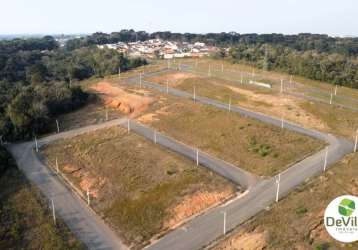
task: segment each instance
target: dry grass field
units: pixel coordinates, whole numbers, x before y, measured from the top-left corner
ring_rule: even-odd
[[[26,180],[25,176],[14,166],[6,170],[0,177],[0,249],[31,249],[35,250],[39,249],[48,250],[77,249],[85,249],[84,245],[74,237],[65,224],[58,217],[55,226],[52,218],[52,214],[47,202],[36,188]]]
[[[174,72],[165,73],[147,78],[150,81],[162,84],[166,84],[166,80],[171,78],[169,86],[192,93],[195,85],[196,94],[218,100],[227,104],[231,98],[232,105],[238,105],[253,110],[277,117],[284,117],[284,119],[301,124],[304,126],[336,134],[352,139],[358,126],[358,112],[328,104],[301,99],[286,95],[282,95],[269,89],[255,87],[251,85],[239,84],[235,82],[215,77],[209,77],[199,76],[192,73]]]
[[[133,133],[128,134],[126,130],[118,127],[102,130],[59,141],[46,147],[43,152],[49,163],[53,165],[57,156],[61,172],[66,176],[84,193],[89,189],[92,207],[117,231],[125,243],[135,248],[140,248],[147,243],[154,237],[162,234],[187,218],[224,201],[233,196],[236,191],[235,186],[221,177],[216,175],[201,167],[197,167],[193,162],[161,147],[156,145],[144,138]]]
[[[141,89],[137,86],[127,85],[112,80],[110,83],[115,86],[128,93],[137,95],[152,99],[151,104],[139,114],[136,116],[139,121],[149,125],[167,135],[210,154],[234,164],[242,168],[261,176],[272,176],[285,169],[290,165],[323,147],[324,144],[312,138],[254,120],[240,115],[236,113],[232,113],[212,107],[194,103],[189,100],[168,95],[162,94],[156,91],[148,89]]]

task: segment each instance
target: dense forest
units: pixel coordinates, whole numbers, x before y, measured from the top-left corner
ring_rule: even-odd
[[[337,53],[319,53],[315,50],[299,51],[288,47],[263,44],[264,45],[238,45],[237,47],[230,49],[228,54],[219,53],[218,57],[228,58],[234,63],[246,63],[260,68],[266,70],[278,70],[292,74],[303,76],[310,79],[323,81],[338,85],[354,88],[358,88],[358,57],[344,55]]]
[[[149,34],[143,31],[136,32],[133,30],[124,30],[110,34],[100,33],[95,33],[89,36],[72,40],[67,43],[68,50],[98,44],[116,43],[120,41],[125,42],[141,41],[156,38],[181,42],[194,42],[198,41],[205,42],[210,45],[215,45],[224,48],[231,47],[230,53],[218,53],[217,57],[225,57],[230,59],[234,63],[244,63],[252,65],[268,70],[278,70],[287,72],[287,73],[300,75],[315,80],[319,80],[354,88],[358,88],[358,38],[348,38],[332,37],[325,35],[307,33],[295,35],[269,34],[239,34],[234,32],[226,33],[214,33],[202,34],[161,32],[157,32]]]
[[[100,77],[118,72],[119,66],[123,71],[147,63],[142,59],[130,59],[114,50],[99,49],[95,46],[88,46],[71,50],[60,48],[54,38],[48,36],[38,39],[16,39],[8,41],[0,41],[0,137],[4,140],[10,140],[28,138],[45,131],[52,116],[75,109],[84,104],[87,99],[87,95],[75,82],[81,80],[95,76]]]

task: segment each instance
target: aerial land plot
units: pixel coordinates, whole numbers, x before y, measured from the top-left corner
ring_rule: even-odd
[[[177,60],[173,68],[177,68],[181,65],[186,65],[190,67],[187,71],[203,76],[217,77],[218,78],[238,83],[241,83],[241,77],[243,83],[247,84],[251,81],[272,84],[272,92],[280,92],[281,80],[283,80],[283,84],[285,91],[286,91],[298,94],[303,94],[308,97],[312,97],[324,102],[330,102],[330,94],[336,92],[332,99],[332,104],[343,105],[354,109],[358,109],[358,92],[357,90],[346,87],[337,86],[337,92],[335,91],[335,87],[333,84],[312,80],[299,76],[291,75],[282,72],[266,71],[246,65],[238,64],[231,64],[230,62],[222,60],[202,59],[184,59],[182,60]]]
[[[357,194],[358,188],[358,154],[352,154],[347,156],[328,170],[324,176],[316,177],[297,188],[285,198],[271,207],[271,209],[260,214],[253,219],[240,226],[227,237],[219,242],[212,250],[251,249],[338,249],[358,249],[357,242],[348,244],[340,243],[329,236],[324,226],[323,217],[325,209],[330,202],[335,198],[342,195],[351,194]],[[242,242],[245,242],[245,247],[242,247]]]
[[[56,142],[45,147],[43,153],[50,165],[54,166],[55,158],[57,157],[60,171],[85,194],[88,188],[91,198],[91,205],[118,233],[127,245],[136,248],[141,248],[153,238],[163,234],[188,218],[201,212],[208,208],[219,204],[234,196],[237,191],[236,187],[232,183],[202,167],[198,166],[192,161],[157,145],[140,136],[119,127],[114,127],[109,129],[105,129]]]
[[[172,71],[145,78],[146,80],[164,85],[169,79],[169,86],[175,88],[191,93],[195,85],[196,95],[208,97],[228,104],[231,98],[232,105],[238,105],[256,111],[295,122],[307,127],[337,134],[352,139],[358,125],[358,112],[348,109],[340,108],[336,106],[318,102],[314,102],[299,98],[287,95],[281,95],[268,89],[255,87],[245,84],[241,84],[215,77],[205,77],[190,73]]]
[[[85,126],[92,125],[119,118],[125,115],[119,109],[113,108],[109,106],[105,106],[102,100],[95,95],[91,95],[87,104],[80,108],[74,111],[58,116],[57,119],[59,126],[60,132],[61,132]],[[56,121],[54,118],[53,121],[50,125],[50,131],[56,131],[57,129]]]
[[[241,168],[260,176],[271,176],[276,174],[285,169],[294,163],[304,158],[322,148],[325,144],[316,139],[260,122],[233,112],[229,113],[228,111],[209,106],[199,104],[184,98],[180,98],[169,95],[162,94],[149,89],[140,89],[131,85],[126,85],[112,83],[111,85],[129,93],[140,95],[147,98],[151,98],[152,102],[145,110],[136,116],[139,121],[158,130],[159,131],[192,147],[213,155],[220,159],[227,161]],[[109,84],[107,81],[98,85]]]

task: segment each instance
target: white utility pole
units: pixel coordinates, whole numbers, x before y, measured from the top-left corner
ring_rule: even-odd
[[[106,117],[106,121],[108,121],[109,118],[108,113],[108,109],[106,109],[106,114],[105,112]]]
[[[118,76],[120,79],[121,75],[121,70],[119,66],[118,71]]]
[[[141,72],[139,76],[140,78],[140,88],[142,88],[142,74]]]
[[[51,199],[52,212],[54,224],[56,225],[56,217],[55,210],[54,201],[55,200]]]
[[[284,127],[284,117],[282,114],[281,119],[281,129],[285,128]]]
[[[35,147],[37,153],[38,151],[38,142],[36,136],[35,137]]]
[[[335,90],[334,95],[337,95],[337,91],[338,85],[335,85]]]
[[[241,73],[241,84],[243,84],[243,73]]]
[[[199,166],[199,151],[200,150],[196,149],[196,165]]]
[[[90,205],[90,195],[89,188],[87,188],[87,203],[89,207]]]
[[[59,174],[59,167],[58,163],[58,159],[56,156],[55,162],[57,174]]]
[[[56,118],[57,133],[60,133],[59,122]]]
[[[167,78],[166,85],[166,92],[168,95],[169,91],[169,81]]]
[[[221,213],[223,214],[223,234],[226,235],[226,215],[227,215],[226,211],[222,211]]]
[[[278,174],[278,177],[276,179],[277,190],[276,191],[276,202],[278,202],[279,198],[279,194],[280,184],[280,180],[281,174]]]
[[[228,105],[229,109],[229,112],[231,112],[231,104],[232,100],[231,99],[231,95],[229,101],[229,107]]]
[[[354,152],[357,152],[358,136],[358,128],[357,130],[355,140],[354,148]]]
[[[127,131],[129,134],[130,130],[130,120],[128,117],[127,122]]]
[[[196,88],[194,85],[193,90],[193,99],[195,103],[196,100]]]
[[[154,129],[154,134],[153,138],[155,145],[157,142],[157,134],[155,130]]]
[[[324,166],[324,173],[326,170],[327,164],[328,152],[328,148],[327,148],[325,153]]]
[[[332,103],[333,97],[333,93],[331,91],[330,98],[330,106]]]
[[[280,93],[283,93],[283,79],[281,79],[281,86]]]

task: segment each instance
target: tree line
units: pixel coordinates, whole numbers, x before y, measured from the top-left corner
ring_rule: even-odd
[[[147,63],[144,59],[137,58],[131,59],[114,50],[104,49],[99,49],[95,46],[88,46],[71,50],[60,48],[53,37],[47,36],[42,38],[30,39],[16,39],[8,41],[0,41],[0,135],[5,140],[11,140],[29,138],[46,131],[51,118],[55,115],[73,110],[87,102],[87,94],[74,82],[93,77],[102,77],[106,75],[117,73],[119,67],[124,71]]]
[[[252,45],[259,46],[265,44],[290,48],[299,51],[303,51],[314,50],[320,53],[336,53],[351,56],[358,56],[358,38],[354,38],[348,37],[344,38],[338,37],[331,37],[327,35],[319,34],[302,33],[295,35],[271,34],[240,34],[235,32],[209,33],[205,34],[185,33],[173,33],[168,31],[160,32],[148,33],[144,31],[122,30],[119,32],[113,32],[109,34],[98,32],[88,36],[68,41],[66,46],[69,50],[82,47],[98,44],[107,44],[121,42],[132,42],[158,38],[165,40],[170,40],[180,42],[204,42],[210,45],[215,45],[221,47],[235,47],[239,45]]]
[[[358,88],[358,57],[348,56],[342,54],[336,53],[317,52],[316,50],[311,50],[301,51],[279,45],[273,45],[263,44],[261,45],[240,45],[231,49],[227,55],[220,54],[219,56],[228,58],[234,63],[246,63],[260,68],[266,70],[278,70],[292,74],[299,75],[310,79],[323,81],[338,85],[354,88]]]
[[[222,50],[214,56],[219,57],[225,57],[230,59],[234,63],[247,63],[268,70],[278,70],[293,74],[301,75],[310,79],[324,81],[353,88],[358,88],[358,38],[351,38],[331,37],[327,35],[305,33],[294,35],[272,34],[240,34],[235,32],[225,33],[212,33],[204,34],[161,32],[149,33],[142,31],[137,32],[133,30],[124,30],[108,34],[99,32],[83,38],[70,40],[67,44],[67,50],[90,46],[96,44],[106,44],[110,43],[142,41],[155,38],[180,42],[189,42],[193,43],[198,41],[224,48],[231,48],[228,54]]]

